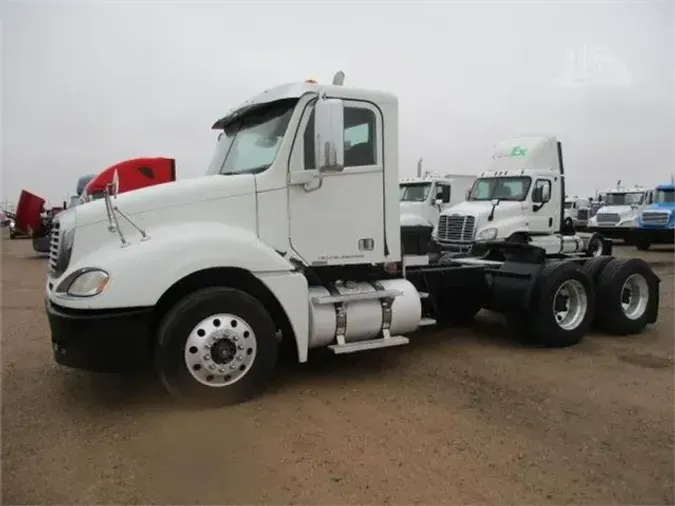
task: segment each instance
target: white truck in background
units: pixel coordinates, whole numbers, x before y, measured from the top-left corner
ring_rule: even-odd
[[[433,227],[437,222],[441,212],[449,207],[464,201],[467,190],[471,188],[477,176],[469,175],[451,175],[439,176],[430,174],[420,177],[402,178],[399,183],[399,194],[401,206],[401,226],[408,226],[429,225]]]
[[[572,197],[566,197],[564,205],[564,225],[569,230],[583,230],[586,228],[590,213],[591,204],[588,198],[574,196]]]
[[[481,174],[468,194],[466,201],[442,212],[433,234],[434,239],[444,251],[461,254],[469,253],[477,243],[498,240],[525,242],[545,249],[549,253],[606,255],[611,251],[611,244],[598,235],[588,236],[576,234],[566,228],[564,221],[564,197],[565,179],[561,145],[555,137],[531,136],[502,141],[495,146],[489,168]]]
[[[606,237],[630,242],[634,230],[638,225],[638,219],[642,211],[654,202],[655,188],[647,188],[639,186],[625,187],[619,181],[617,186],[604,192],[602,205],[588,221],[587,231],[599,233]]]
[[[398,99],[390,93],[341,86],[345,75],[339,71],[331,85],[302,82],[273,87],[227,113],[211,127],[219,132],[213,159],[203,177],[179,180],[118,195],[113,182],[102,198],[63,212],[54,219],[45,295],[54,359],[58,364],[93,371],[121,371],[152,366],[168,391],[178,398],[220,405],[242,402],[258,394],[268,384],[283,347],[293,350],[298,362],[307,362],[311,349],[327,347],[337,354],[408,344],[407,336],[421,326],[471,320],[482,307],[506,314],[520,337],[554,348],[579,343],[594,322],[607,333],[638,333],[657,319],[659,279],[644,260],[567,256],[562,253],[582,249],[562,241],[553,255],[543,248],[517,242],[484,242],[481,254],[456,259],[401,249],[398,155]],[[521,205],[524,200],[500,200],[494,186],[524,192],[555,226],[562,208],[555,183],[562,176],[545,169],[522,176],[512,154],[504,174],[482,177],[474,185],[472,206],[487,202],[493,211]],[[542,162],[555,163],[544,156],[552,139],[519,148],[540,147]],[[546,210],[559,204],[558,214]]]

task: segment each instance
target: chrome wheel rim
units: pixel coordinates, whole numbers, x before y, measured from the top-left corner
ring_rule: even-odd
[[[627,278],[622,287],[621,292],[621,302],[622,310],[626,317],[632,320],[640,318],[646,311],[649,300],[649,289],[645,277],[640,274],[632,274]]]
[[[190,333],[186,341],[184,353],[185,364],[194,379],[204,385],[217,388],[231,385],[242,379],[250,370],[255,360],[257,349],[257,341],[254,333],[250,326],[245,320],[238,316],[226,313],[222,313],[209,316],[197,324]]]
[[[558,287],[553,299],[553,308],[554,318],[559,327],[567,331],[574,330],[581,324],[585,317],[588,310],[588,297],[584,286],[580,281],[572,279],[564,282]]]

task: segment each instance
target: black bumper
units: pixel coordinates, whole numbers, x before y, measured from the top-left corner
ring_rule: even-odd
[[[671,228],[635,228],[632,232],[632,238],[635,243],[662,244],[675,244],[675,229]]]
[[[95,372],[120,372],[143,368],[150,363],[151,353],[150,328],[153,312],[152,308],[138,308],[115,310],[75,310],[58,306],[46,299],[46,308],[50,329],[54,359],[59,365]]]
[[[627,242],[630,242],[633,236],[632,234],[635,229],[628,227],[592,227],[588,226],[583,232],[598,233],[605,237],[609,239],[616,239],[623,240]]]

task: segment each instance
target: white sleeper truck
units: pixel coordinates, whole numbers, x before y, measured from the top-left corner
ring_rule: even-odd
[[[563,253],[573,255],[592,253],[597,255],[610,254],[612,245],[599,235],[577,234],[565,224],[564,193],[565,179],[561,145],[555,137],[533,136],[505,140],[495,146],[489,168],[480,175],[467,195],[466,201],[443,211],[432,235],[442,250],[461,254],[471,252],[475,246],[488,241],[501,240],[523,242],[543,248],[550,254]]]
[[[241,402],[259,393],[269,381],[283,345],[288,343],[300,363],[308,360],[310,349],[326,347],[339,354],[407,344],[407,335],[424,325],[470,320],[482,307],[508,314],[520,337],[553,347],[568,346],[581,340],[594,320],[604,331],[623,334],[640,332],[657,318],[659,279],[645,262],[635,259],[565,257],[525,243],[487,242],[480,254],[452,260],[415,251],[402,255],[398,182],[398,105],[396,95],[342,86],[344,74],[338,73],[332,85],[303,82],[273,87],[226,114],[212,126],[219,134],[213,159],[203,177],[176,181],[118,195],[113,182],[102,199],[64,211],[55,219],[45,297],[54,357],[58,364],[93,371],[121,371],[152,365],[168,391],[178,398],[219,405]]]
[[[589,219],[587,228],[588,232],[595,232],[612,239],[620,239],[627,242],[631,241],[634,229],[638,226],[638,219],[642,211],[654,202],[655,189],[637,186],[629,187],[624,187],[619,184],[614,188],[606,191],[603,198],[603,203],[594,216]]]
[[[399,182],[401,215],[400,220],[403,235],[406,240],[429,242],[429,233],[416,234],[411,232],[426,230],[436,224],[442,211],[464,200],[467,191],[471,187],[477,176],[463,175],[449,175],[442,177],[428,174],[423,177],[403,178]],[[403,247],[416,247],[405,243]]]

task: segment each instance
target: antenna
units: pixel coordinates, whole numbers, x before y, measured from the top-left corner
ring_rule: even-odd
[[[422,175],[422,168],[423,158],[421,158],[418,160],[417,167],[417,176],[419,179]]]
[[[670,184],[675,184],[675,173],[671,173],[670,178]]]

